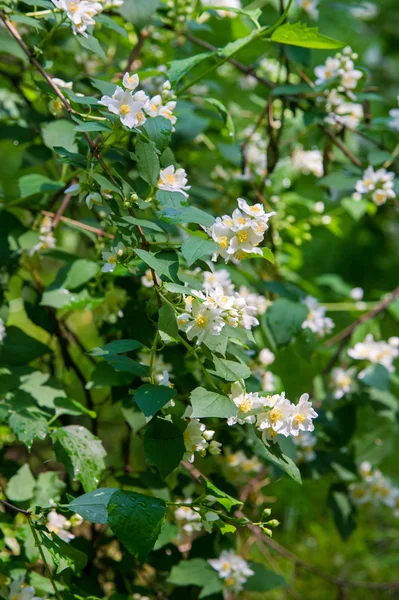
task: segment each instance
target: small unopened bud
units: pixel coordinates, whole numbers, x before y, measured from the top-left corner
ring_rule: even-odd
[[[130,208],[131,204],[130,200],[124,200],[123,203],[123,207],[127,209]]]
[[[270,508],[265,508],[262,513],[262,517],[263,519],[269,517],[271,515],[271,511],[272,512]]]
[[[138,195],[136,193],[132,193],[134,194],[131,194],[130,198],[131,202],[137,202],[138,199]]]
[[[266,524],[273,528],[279,526],[280,524],[280,523],[277,519],[273,519],[269,521]]]
[[[272,535],[272,530],[267,528],[263,526],[261,528],[264,534],[268,536],[268,537],[272,537],[273,533]]]

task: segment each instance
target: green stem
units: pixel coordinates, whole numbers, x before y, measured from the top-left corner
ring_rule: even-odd
[[[54,580],[50,569],[45,557],[40,539],[39,538],[36,530],[30,518],[28,518],[28,522],[33,536],[35,541],[35,544],[38,549],[45,568],[46,574],[50,581],[55,592],[56,598],[59,600],[63,600],[56,585]]]
[[[154,337],[154,341],[151,349],[149,370],[150,368],[149,376],[150,380],[153,385],[155,384],[154,380],[153,369],[157,344],[159,336],[159,330],[157,330],[155,335]]]

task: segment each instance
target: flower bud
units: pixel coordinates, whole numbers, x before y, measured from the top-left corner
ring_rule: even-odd
[[[265,508],[262,513],[262,519],[264,519],[270,516],[272,511],[270,508]]]
[[[279,526],[280,524],[280,523],[277,519],[273,519],[269,521],[266,524],[273,528]]]
[[[268,537],[272,537],[272,530],[267,528],[263,526],[261,528],[264,534],[265,533]]]
[[[133,202],[137,202],[138,198],[139,198],[137,194],[136,193],[132,193],[130,197],[130,201]]]

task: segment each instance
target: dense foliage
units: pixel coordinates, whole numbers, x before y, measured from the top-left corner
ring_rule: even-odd
[[[399,59],[392,49],[397,34],[395,2],[328,2],[324,0],[97,0],[5,0],[0,5],[0,597],[11,600],[72,599],[246,599],[395,597],[399,588],[394,569],[398,548],[399,476],[396,467],[399,378],[394,370],[399,362],[398,205],[399,109],[392,77]]]

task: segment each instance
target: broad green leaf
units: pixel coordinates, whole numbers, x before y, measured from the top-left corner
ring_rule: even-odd
[[[78,147],[75,140],[76,133],[74,124],[70,121],[65,119],[58,119],[42,125],[42,135],[44,143],[48,148],[53,149],[60,146],[73,153],[78,153]]]
[[[235,137],[235,128],[234,123],[230,114],[228,110],[224,104],[220,101],[214,98],[208,97],[204,97],[204,101],[213,106],[217,109],[221,116],[228,130],[229,134],[233,142]]]
[[[127,372],[140,377],[147,376],[149,370],[147,365],[143,365],[132,359],[128,357],[121,355],[117,355],[107,354],[104,358],[108,364],[112,366],[115,369],[119,371]]]
[[[4,341],[0,346],[0,364],[20,365],[28,363],[38,358],[44,354],[50,352],[50,348],[34,338],[30,337],[22,330],[14,326],[7,327],[7,334]]]
[[[183,433],[175,424],[165,419],[156,416],[150,423],[145,434],[144,441],[144,449],[147,463],[155,466],[159,471],[163,480],[178,466],[183,457],[185,451],[185,447]]]
[[[78,573],[87,565],[87,556],[71,544],[66,542],[53,532],[49,538],[44,532],[40,532],[43,545],[46,547],[53,559],[57,567],[56,572],[58,574],[62,572],[66,569],[70,568]]]
[[[182,253],[187,262],[188,266],[190,267],[194,264],[196,260],[205,256],[208,256],[217,251],[219,247],[219,245],[209,239],[203,239],[202,237],[192,236],[188,236],[184,241],[181,248]]]
[[[65,308],[72,309],[77,311],[82,310],[91,310],[103,303],[104,299],[100,297],[99,298],[91,297],[86,288],[74,293],[64,288],[58,289],[44,292],[41,299],[40,304],[42,306],[50,306],[54,308]]]
[[[134,398],[138,406],[147,417],[152,417],[177,394],[176,390],[167,386],[148,384],[144,384],[137,389],[134,394]]]
[[[36,506],[47,506],[53,502],[59,502],[66,487],[65,482],[60,479],[57,471],[47,471],[39,474],[35,484],[33,502]]]
[[[242,506],[243,502],[234,498],[228,494],[221,490],[209,481],[202,477],[201,482],[205,487],[207,493],[216,498],[218,503],[224,507],[229,513],[232,508],[238,506]]]
[[[104,95],[112,96],[116,89],[116,84],[109,81],[95,78],[90,78],[90,80],[94,87],[97,89]]]
[[[157,212],[157,216],[162,220],[169,224],[189,223],[193,223],[210,227],[214,222],[215,220],[213,216],[195,207],[191,207],[180,206],[175,208],[170,206],[161,209]],[[173,193],[174,197],[178,195],[177,193]]]
[[[335,524],[343,540],[347,540],[356,528],[356,514],[353,506],[346,489],[343,484],[334,484],[330,489],[327,502],[328,506],[332,512]]]
[[[55,192],[63,188],[63,184],[62,183],[52,180],[45,176],[38,174],[32,173],[21,177],[18,182],[20,191],[21,197],[25,198],[36,194],[48,192]]]
[[[179,531],[178,527],[175,523],[171,523],[166,521],[165,520],[162,526],[161,531],[157,540],[154,547],[154,550],[158,550],[162,548],[173,540],[177,537]]]
[[[159,535],[166,513],[166,505],[164,500],[128,491],[117,490],[111,497],[108,504],[108,522],[113,532],[119,540],[138,561],[142,563],[153,547]]]
[[[189,71],[202,62],[207,58],[214,55],[214,52],[206,52],[197,54],[187,58],[178,60],[175,60],[170,63],[170,67],[168,72],[168,76],[172,86],[175,86]]]
[[[56,398],[65,399],[67,395],[56,380],[50,377],[50,374],[39,371],[34,371],[34,372],[21,376],[21,382],[19,389],[27,393],[34,398],[39,406],[52,409],[55,407],[54,402]]]
[[[30,500],[33,496],[35,484],[35,480],[28,464],[24,464],[17,472],[14,476],[12,476],[8,482],[6,489],[6,495],[11,501],[20,502]]]
[[[63,280],[62,286],[69,290],[77,289],[95,277],[99,271],[99,266],[97,262],[82,258],[75,261],[66,267],[65,272],[65,277]]]
[[[120,7],[119,11],[126,20],[132,23],[137,29],[141,29],[150,22],[150,20],[160,4],[159,0],[134,0],[134,2],[126,2]]]
[[[91,380],[87,387],[97,389],[95,388],[118,386],[126,386],[130,384],[134,377],[132,374],[125,371],[116,371],[112,366],[105,363],[102,363],[97,365],[93,372],[91,374]]]
[[[280,298],[273,303],[268,309],[266,313],[266,320],[276,342],[279,346],[287,344],[295,334],[301,330],[301,326],[307,315],[308,309],[304,304],[293,302],[285,298]]]
[[[125,340],[119,340],[108,343],[101,347],[96,347],[87,352],[90,356],[103,356],[112,355],[124,353],[133,351],[138,349],[144,346],[139,342],[135,340],[127,339]]]
[[[157,185],[159,179],[160,169],[159,160],[156,152],[152,144],[143,141],[139,139],[137,142],[135,151],[137,159],[137,167],[140,177],[150,185],[153,186]]]
[[[121,26],[116,23],[112,18],[107,15],[103,14],[97,14],[96,17],[96,23],[100,23],[101,25],[114,31],[120,35],[124,37],[128,37],[128,35],[124,27]]]
[[[175,252],[162,251],[155,255],[145,250],[139,249],[135,249],[135,253],[150,267],[153,268],[157,275],[165,277],[170,280],[176,282],[178,265],[178,260]]]
[[[76,38],[78,42],[82,46],[86,49],[92,52],[97,56],[103,61],[105,62],[107,61],[107,57],[105,53],[98,40],[93,36],[89,34],[86,38],[82,35],[77,35]]]
[[[109,190],[113,192],[122,197],[123,197],[123,191],[115,184],[107,178],[100,174],[96,173],[92,173],[92,177],[96,182],[100,184],[102,190]]]
[[[90,492],[72,500],[68,506],[70,510],[79,514],[86,520],[93,523],[103,524],[107,523],[108,517],[107,507],[110,499],[114,492],[117,491],[117,488],[98,488],[96,491]]]
[[[173,339],[177,339],[178,335],[178,328],[176,319],[176,315],[174,309],[168,304],[164,304],[159,311],[159,318],[158,325],[159,331],[164,333],[168,336]]]
[[[355,221],[359,220],[367,213],[367,209],[369,204],[368,200],[364,199],[356,200],[350,197],[346,197],[341,200],[341,205],[350,215]]]
[[[85,491],[90,492],[97,488],[102,471],[105,467],[104,458],[106,453],[100,440],[84,427],[76,425],[70,425],[56,429],[52,434],[52,437],[55,447],[56,454],[66,467],[71,477],[80,481]]]
[[[232,56],[251,42],[259,37],[259,31],[255,28],[248,36],[238,39],[229,43],[223,48],[219,50],[217,54],[221,58],[228,58],[232,57]]]
[[[280,575],[268,569],[266,569],[264,565],[259,563],[250,562],[249,567],[254,571],[253,575],[249,577],[244,585],[244,590],[251,592],[266,592],[279,587],[287,585],[286,580]]]
[[[37,19],[23,15],[19,14],[13,14],[13,22],[20,23],[24,23],[22,24],[27,25],[36,29],[37,30],[42,30],[46,31],[43,25],[40,21],[41,20]]]
[[[272,33],[271,40],[273,42],[309,48],[322,49],[338,49],[344,47],[345,43],[320,34],[317,27],[309,27],[305,24],[298,22],[293,24],[288,22],[279,27]]]
[[[151,118],[147,119],[142,128],[146,133],[150,139],[155,145],[158,149],[161,152],[167,148],[172,131],[172,125],[169,119],[161,116]]]
[[[219,591],[222,587],[222,583],[219,578],[216,571],[211,567],[205,559],[199,558],[193,558],[195,559],[183,560],[176,565],[174,565],[168,577],[167,582],[178,586],[187,586],[194,585],[199,587],[203,587],[209,584],[210,581],[219,581],[220,586]]]
[[[271,462],[284,471],[293,479],[300,484],[302,483],[301,474],[296,464],[287,456],[283,454],[277,443],[271,443],[267,446],[257,437],[252,427],[247,429],[247,436],[250,441],[252,449],[257,456]]]
[[[215,370],[211,372],[226,381],[233,382],[237,381],[239,379],[247,379],[251,374],[251,370],[244,362],[240,361],[234,361],[220,358],[214,355],[212,359],[215,367]]]
[[[237,411],[237,408],[232,400],[226,396],[216,392],[209,391],[202,387],[198,387],[190,393],[190,401],[193,409],[192,418],[202,418],[211,417],[228,418],[236,415]]]
[[[17,436],[19,440],[27,446],[28,450],[30,450],[35,439],[44,440],[48,432],[48,427],[46,419],[40,415],[27,410],[23,410],[16,413],[11,414],[8,422],[11,429]]]
[[[321,186],[329,187],[335,190],[342,191],[354,191],[357,182],[359,177],[350,176],[343,173],[332,173],[318,180],[318,185]]]
[[[151,221],[144,219],[140,219],[133,217],[129,215],[130,216],[124,217],[122,217],[122,221],[124,221],[130,224],[134,225],[138,225],[145,229],[148,229],[154,231],[158,233],[166,233],[164,229],[158,224],[152,221]]]

